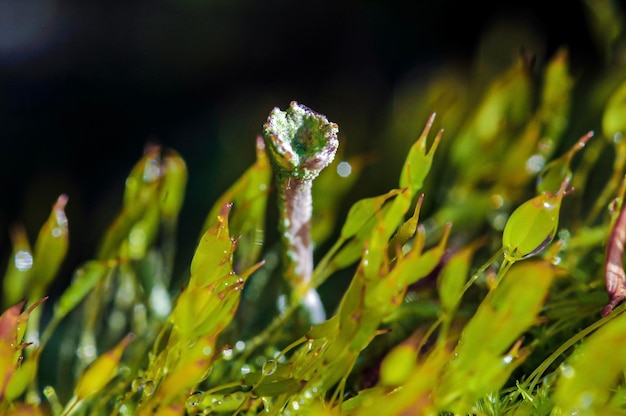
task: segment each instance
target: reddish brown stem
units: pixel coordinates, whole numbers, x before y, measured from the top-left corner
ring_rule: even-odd
[[[605,267],[606,289],[609,296],[609,303],[602,309],[602,316],[606,316],[611,313],[614,308],[626,299],[626,273],[624,272],[623,261],[624,244],[626,240],[626,205],[623,205],[618,218],[611,232],[608,244]]]

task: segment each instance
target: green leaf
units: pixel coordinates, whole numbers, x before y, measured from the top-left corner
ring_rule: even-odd
[[[515,342],[537,321],[537,317],[545,301],[547,293],[556,274],[556,269],[548,262],[539,260],[515,264],[499,285],[483,300],[472,319],[468,322],[455,349],[455,357],[447,368],[436,392],[442,407],[458,413],[470,413],[471,406],[481,397],[500,388],[506,381],[512,372],[523,360],[526,354]]]
[[[624,81],[614,92],[610,97],[605,108],[602,119],[602,130],[605,137],[611,140],[621,140],[626,133],[626,81]]]
[[[411,194],[407,189],[403,189],[391,202],[389,209],[377,216],[377,222],[370,237],[367,241],[365,250],[363,254],[362,266],[363,266],[366,279],[372,279],[385,273],[387,266],[387,254],[389,250],[389,240],[398,228],[402,221],[411,204]]]
[[[402,192],[401,190],[395,189],[387,193],[376,197],[362,199],[356,202],[350,209],[341,231],[341,239],[346,240],[356,235],[362,227],[370,221],[370,219],[379,213],[384,204],[390,199],[396,196]]]
[[[162,217],[167,221],[172,222],[176,221],[184,200],[186,186],[188,175],[186,164],[180,155],[173,150],[168,149],[163,157],[161,169],[162,169],[162,177],[159,189],[159,206]]]
[[[480,245],[476,243],[467,246],[455,253],[447,262],[443,268],[438,278],[439,297],[440,297],[442,309],[448,313],[452,313],[457,307],[463,294],[463,288],[468,277],[472,259],[475,251]]]
[[[213,226],[208,229],[201,238],[192,260],[190,269],[191,275],[189,285],[204,286],[212,283],[214,279],[226,275],[232,271],[232,258],[236,245],[230,237],[228,224],[229,214],[232,204],[227,204],[222,206],[220,211]]]
[[[430,130],[434,121],[435,115],[434,112],[427,122],[425,128],[420,136],[410,149],[408,155],[401,172],[399,184],[400,188],[408,187],[411,195],[416,195],[418,191],[422,189],[424,181],[430,170],[434,154],[440,142],[443,130],[440,130],[436,136],[428,152],[426,150],[426,144]]]
[[[232,204],[232,211],[229,215],[230,228],[230,234],[238,239],[238,248],[235,263],[238,270],[243,270],[251,266],[258,260],[264,241],[265,215],[268,195],[270,187],[271,175],[271,168],[265,150],[265,143],[260,135],[256,141],[256,161],[213,205],[203,227],[203,232],[207,230],[214,222],[220,211],[225,204]]]
[[[18,302],[26,296],[26,290],[33,264],[33,255],[23,226],[15,226],[11,228],[12,253],[9,259],[6,273],[3,282],[3,298],[4,306],[7,307]]]
[[[39,298],[43,295],[56,275],[67,252],[68,246],[68,225],[65,208],[69,197],[61,194],[52,208],[51,214],[46,222],[41,228],[34,247],[34,259],[33,268],[30,281],[31,286],[29,298]]]
[[[503,242],[504,254],[508,260],[515,261],[538,254],[550,244],[557,232],[561,202],[568,182],[562,182],[561,188],[557,194],[545,193],[533,198],[519,206],[511,215],[505,226],[503,234]]]
[[[619,353],[626,342],[626,314],[621,314],[607,323],[588,338],[578,347],[574,353],[561,367],[553,397],[556,410],[564,414],[617,414],[621,409],[615,408],[611,409],[607,405],[619,380],[623,380],[623,375],[626,370],[626,355]]]
[[[564,48],[560,48],[555,54],[544,71],[540,105],[538,111],[539,116],[543,125],[543,133],[541,144],[537,150],[539,155],[545,160],[549,158],[557,148],[560,142],[567,125],[571,110],[572,102],[572,93],[574,85],[574,81],[569,69],[569,62],[568,51]]]
[[[347,160],[342,160],[336,156],[333,163],[323,170],[315,181],[312,188],[313,214],[311,221],[312,225],[311,231],[313,240],[317,246],[324,242],[335,230],[337,219],[342,198],[352,187],[358,178],[366,162],[365,157],[354,157]]]
[[[75,308],[100,281],[104,279],[107,274],[110,273],[115,264],[114,262],[106,263],[94,260],[89,261],[75,272],[72,282],[68,288],[63,293],[57,302],[54,307],[54,320],[60,320]]]
[[[563,183],[569,184],[572,177],[571,162],[575,154],[585,146],[589,139],[593,136],[593,132],[589,132],[578,140],[570,150],[562,156],[550,162],[542,169],[537,178],[537,194],[548,193],[557,194]]]

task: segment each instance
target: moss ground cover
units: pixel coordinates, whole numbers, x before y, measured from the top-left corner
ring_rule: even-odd
[[[467,85],[465,97],[440,108],[440,97],[461,80],[435,81],[396,118],[390,130],[399,131],[418,122],[424,126],[402,161],[389,168],[398,186],[354,202],[343,219],[336,208],[348,194],[367,158],[342,154],[340,125],[299,103],[272,110],[265,124],[259,120],[259,138],[249,140],[257,159],[208,211],[183,289],[171,286],[178,216],[185,197],[187,170],[183,158],[173,149],[149,146],[127,176],[122,205],[103,236],[98,251],[75,268],[71,284],[58,297],[47,297],[71,243],[71,220],[64,211],[72,195],[60,195],[33,242],[18,224],[10,229],[13,245],[3,283],[0,328],[0,413],[10,415],[301,415],[448,415],[626,414],[626,317],[622,303],[626,295],[623,252],[626,230],[623,201],[626,190],[626,66],[616,58],[608,62],[595,88],[580,91],[569,67],[567,49],[562,49],[540,66],[523,53],[485,86]],[[281,242],[265,242],[266,217],[276,208]],[[324,297],[338,275],[349,275],[349,284],[333,305]],[[415,121],[424,108],[438,112]],[[573,131],[572,125],[587,124],[583,131]],[[607,52],[617,42],[607,38]]]

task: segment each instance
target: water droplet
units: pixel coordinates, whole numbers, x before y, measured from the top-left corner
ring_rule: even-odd
[[[277,303],[277,308],[281,315],[285,313],[287,309],[288,305],[288,301],[286,295],[282,294],[278,296]]]
[[[54,227],[51,232],[51,234],[54,238],[58,238],[59,237],[63,234],[63,230],[62,229],[58,227]]]
[[[344,178],[349,176],[352,172],[352,168],[350,164],[345,161],[341,161],[337,166],[337,173],[339,176]]]
[[[490,216],[490,222],[492,226],[495,230],[500,231],[504,230],[504,228],[509,217],[507,213],[501,212],[496,212],[494,216]]]
[[[244,375],[251,373],[251,368],[248,364],[244,364],[241,368],[241,374]]]
[[[33,263],[33,259],[32,255],[29,251],[23,250],[19,250],[16,254],[14,258],[14,262],[15,266],[19,271],[23,272],[28,270],[32,267]]]
[[[274,360],[268,360],[263,364],[262,369],[262,374],[266,376],[268,376],[274,374],[277,368],[277,362]]]
[[[291,406],[294,410],[298,411],[300,409],[300,405],[299,402],[295,401],[293,401],[291,402]]]
[[[266,357],[262,355],[260,355],[255,357],[254,362],[257,367],[262,367],[264,364],[266,360]]]
[[[245,348],[245,342],[242,340],[238,340],[235,344],[235,349],[239,352],[243,351]]]
[[[87,344],[82,346],[77,349],[77,354],[81,361],[86,362],[92,362],[96,357],[96,350],[95,346],[91,344]]]
[[[562,377],[566,378],[570,378],[574,377],[575,373],[575,371],[571,366],[564,364],[563,363],[560,367],[560,369]]]
[[[143,392],[144,390],[144,395],[149,396],[151,396],[154,392],[156,388],[156,384],[154,381],[150,380],[144,383]]]
[[[233,357],[233,350],[232,346],[227,345],[222,348],[222,353],[223,359],[228,360],[232,359]]]
[[[532,156],[526,161],[525,167],[527,171],[528,172],[532,174],[536,174],[541,171],[541,170],[544,166],[546,161],[544,157],[540,155],[536,154]]]
[[[210,366],[204,373],[201,377],[201,380],[204,380],[208,378],[211,374],[213,370],[213,366]]]
[[[171,311],[171,306],[170,297],[168,292],[164,287],[160,285],[155,285],[150,294],[150,304],[154,312],[160,317],[164,318],[168,317]]]
[[[507,355],[503,357],[503,363],[507,365],[513,362],[514,357],[510,354],[507,354]]]
[[[199,405],[200,403],[204,398],[204,392],[200,391],[197,391],[189,395],[186,401],[186,405],[190,407],[195,407]]]
[[[55,210],[55,215],[57,224],[61,227],[67,227],[68,225],[68,220],[64,210],[65,204],[67,201],[66,199],[62,204],[60,208]]]
[[[131,383],[131,390],[136,393],[137,392],[142,392],[144,387],[144,381],[143,377],[136,377]]]
[[[151,182],[158,178],[161,174],[161,170],[160,165],[158,158],[154,157],[149,160],[144,166],[143,179],[144,182],[147,183]]]
[[[580,395],[580,399],[579,400],[580,406],[584,409],[588,409],[593,406],[593,405],[595,401],[595,394],[592,392],[584,392],[584,393]]]
[[[498,194],[492,194],[490,198],[491,201],[494,209],[500,209],[504,206],[505,200],[502,195]]]
[[[224,397],[224,400],[230,402],[232,407],[239,406],[245,400],[246,396],[243,392],[239,391],[240,392],[235,392],[230,394]]]

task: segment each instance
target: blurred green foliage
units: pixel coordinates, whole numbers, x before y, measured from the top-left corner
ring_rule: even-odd
[[[622,259],[626,231],[621,218],[626,187],[626,67],[619,44],[624,41],[623,23],[610,18],[619,11],[589,0],[596,36],[606,52],[605,75],[595,87],[579,91],[569,67],[567,48],[560,49],[545,65],[537,65],[526,52],[482,86],[448,74],[405,98],[388,129],[391,138],[418,124],[425,126],[401,163],[392,162],[397,188],[356,201],[342,220],[338,207],[369,161],[367,155],[338,156],[313,184],[313,240],[317,248],[315,270],[302,294],[333,286],[333,278],[352,277],[336,306],[326,303],[328,320],[311,322],[306,299],[294,298],[280,263],[283,248],[264,238],[273,198],[272,165],[261,138],[256,139],[256,161],[214,204],[206,217],[183,290],[171,286],[178,222],[188,178],[185,162],[176,151],[150,145],[126,178],[122,207],[105,232],[97,252],[76,269],[71,283],[58,298],[46,297],[66,255],[72,226],[65,213],[68,196],[60,195],[32,246],[20,225],[11,229],[13,248],[3,282],[3,313],[0,317],[0,413],[10,415],[135,415],[282,414],[286,415],[453,414],[503,415],[620,414],[626,412],[625,316],[618,288],[626,287]],[[586,131],[572,132],[572,125],[587,125]],[[437,122],[447,131],[431,132]],[[598,127],[593,114],[602,114]]]

